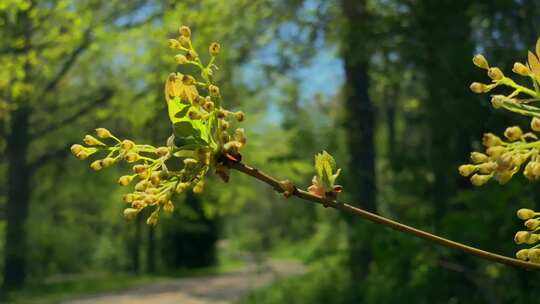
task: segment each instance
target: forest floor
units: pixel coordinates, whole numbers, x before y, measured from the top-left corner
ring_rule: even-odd
[[[290,260],[275,260],[271,259],[264,262],[249,261],[243,268],[213,275],[185,278],[169,278],[141,286],[118,291],[97,294],[63,302],[67,304],[106,304],[110,303],[121,304],[167,304],[172,303],[195,304],[218,304],[233,303],[247,293],[255,289],[267,286],[276,280],[290,276],[302,274],[307,271],[307,267],[298,261]]]

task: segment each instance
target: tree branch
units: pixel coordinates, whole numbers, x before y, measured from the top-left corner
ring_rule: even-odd
[[[51,160],[63,157],[67,157],[70,153],[70,145],[65,145],[55,150],[49,151],[49,152],[42,155],[31,162],[30,162],[29,166],[31,171],[35,171],[36,170],[40,167],[46,164]]]
[[[45,87],[44,92],[48,92],[54,89],[71,68],[77,59],[90,44],[91,40],[91,27],[86,29],[83,35],[83,39],[79,45],[74,49],[57,73]]]
[[[63,119],[49,125],[45,128],[37,131],[30,135],[34,138],[42,136],[74,121],[79,117],[88,112],[98,105],[105,103],[108,99],[112,97],[114,93],[110,88],[106,88],[101,96],[88,103],[83,106],[77,111],[69,116],[68,116]]]
[[[375,223],[383,225],[388,227],[438,244],[452,249],[456,249],[483,259],[503,264],[533,270],[540,270],[540,264],[532,263],[486,251],[454,241],[427,232],[384,217],[333,199],[318,196],[297,188],[288,181],[281,181],[257,169],[239,162],[226,161],[225,165],[232,169],[234,169],[259,180],[271,186],[278,192],[292,195],[305,200],[321,204],[326,207],[342,210]]]

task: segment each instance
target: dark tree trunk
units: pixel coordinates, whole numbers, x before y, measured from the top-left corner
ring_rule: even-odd
[[[156,260],[155,252],[156,244],[155,231],[155,227],[150,225],[149,227],[148,225],[148,233],[147,254],[147,272],[150,273],[155,273],[156,269],[156,263],[155,258]]]
[[[141,242],[142,238],[141,237],[141,227],[143,223],[142,222],[144,219],[143,213],[137,216],[135,220],[134,226],[134,236],[132,240],[131,252],[132,262],[132,271],[137,274],[139,273],[141,268],[140,265],[140,254]]]
[[[26,263],[27,241],[26,221],[28,214],[30,194],[30,185],[31,169],[27,160],[27,156],[29,141],[29,108],[22,106],[12,113],[11,120],[11,131],[7,138],[8,185],[8,194],[6,210],[6,220],[7,224],[5,237],[4,286],[8,289],[21,286],[24,282],[26,273]]]
[[[346,114],[344,123],[348,138],[347,145],[350,159],[347,169],[347,188],[354,202],[360,207],[369,211],[376,211],[375,155],[374,140],[374,115],[373,106],[368,94],[369,83],[368,68],[369,57],[366,43],[369,26],[366,21],[367,15],[365,1],[349,0],[342,0],[342,6],[343,14],[345,18],[345,26],[342,38],[342,54],[345,65],[346,84],[345,91],[345,110]],[[361,221],[349,219],[349,241],[350,267],[353,283],[360,284],[368,272],[370,262],[372,258],[370,248],[370,226]]]

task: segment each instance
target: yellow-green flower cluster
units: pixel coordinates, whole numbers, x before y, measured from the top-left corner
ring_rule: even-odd
[[[181,52],[175,56],[176,63],[181,65],[188,64],[195,66],[200,72],[200,81],[195,76],[178,73],[170,73],[165,85],[165,95],[169,108],[169,114],[173,124],[183,121],[177,116],[184,111],[184,107],[189,106],[185,112],[188,118],[193,121],[199,120],[205,122],[208,138],[206,142],[216,154],[227,154],[227,157],[238,160],[240,155],[239,150],[245,145],[246,141],[244,129],[240,128],[234,130],[231,135],[229,131],[231,123],[228,118],[232,117],[239,122],[245,121],[245,114],[241,111],[229,111],[222,107],[222,97],[218,86],[213,81],[214,72],[217,68],[214,62],[221,49],[220,43],[215,42],[211,43],[208,49],[210,60],[205,66],[200,59],[197,52],[193,47],[191,41],[191,31],[186,25],[179,28],[180,36],[176,39],[169,39],[169,47]],[[202,95],[200,89],[207,93]],[[201,127],[202,133],[206,131]]]
[[[524,134],[520,127],[516,126],[512,126],[505,130],[503,139],[491,133],[484,134],[482,142],[486,149],[484,152],[471,152],[470,157],[471,163],[459,166],[459,172],[462,176],[469,177],[472,184],[476,186],[481,186],[488,182],[492,178],[501,184],[505,184],[519,171],[521,167],[524,167],[523,174],[531,181],[536,181],[540,176],[540,158],[539,154],[540,142],[536,141],[537,138],[535,134],[530,132]],[[533,122],[538,121],[534,117]],[[527,141],[532,138],[534,141]]]
[[[526,64],[515,62],[512,71],[516,74],[527,78],[532,84],[530,88],[517,83],[512,79],[504,74],[499,67],[491,67],[485,57],[481,55],[474,56],[473,63],[478,67],[487,71],[487,75],[492,81],[488,84],[473,82],[469,88],[475,93],[487,93],[498,87],[510,89],[506,94],[500,94],[492,95],[491,102],[492,106],[497,109],[505,109],[531,118],[530,125],[532,132],[523,132],[521,128],[517,126],[507,127],[502,138],[491,133],[484,134],[482,142],[486,149],[482,152],[472,152],[470,156],[471,163],[459,166],[460,174],[470,178],[472,184],[476,186],[485,185],[491,178],[502,184],[506,183],[523,167],[523,173],[529,181],[537,181],[540,177],[540,142],[535,132],[540,132],[540,108],[532,103],[540,101],[540,38],[536,44],[535,54],[529,50]],[[515,242],[519,244],[536,244],[540,239],[537,233],[540,225],[540,214],[530,209],[520,209],[517,216],[524,221],[528,231],[519,231],[515,236]],[[540,263],[540,250],[535,245],[533,248],[520,250],[515,256],[519,259]]]
[[[459,167],[460,174],[464,176],[470,176],[471,183],[480,187],[492,178],[503,184],[507,182],[524,166],[523,174],[530,180],[535,182],[540,176],[540,160],[539,155],[540,143],[537,136],[532,132],[524,133],[519,126],[507,127],[504,133],[505,140],[491,133],[484,134],[483,143],[486,148],[485,153],[475,152],[471,153],[471,163]],[[540,100],[539,82],[540,78],[540,38],[536,46],[536,54],[529,51],[527,64],[516,62],[512,70],[516,74],[529,78],[532,83],[532,89],[519,84],[507,76],[497,67],[491,67],[483,55],[475,55],[472,62],[478,67],[487,71],[487,75],[493,80],[490,84],[473,82],[470,87],[474,93],[486,93],[497,87],[506,87],[511,89],[508,94],[492,95],[491,102],[494,108],[501,108],[527,116],[531,117],[530,128],[535,132],[540,132],[540,109],[530,103]]]
[[[540,240],[540,234],[537,233],[540,228],[540,212],[536,212],[530,209],[521,209],[517,211],[517,217],[524,221],[524,226],[528,229],[524,231],[519,231],[515,234],[514,241],[518,244],[523,244],[532,245],[538,243]],[[519,259],[536,263],[540,263],[540,244],[527,249],[521,249],[516,253],[516,257]]]
[[[118,183],[123,186],[134,184],[134,191],[125,195],[123,199],[129,206],[123,210],[126,219],[132,219],[146,208],[154,208],[147,220],[148,225],[156,225],[160,211],[171,212],[175,209],[171,200],[175,194],[180,193],[192,188],[193,192],[200,193],[204,191],[204,178],[212,167],[224,181],[228,181],[229,175],[225,161],[239,161],[241,157],[239,151],[246,143],[245,129],[239,128],[230,133],[230,116],[240,123],[246,118],[242,111],[232,112],[223,108],[220,89],[212,80],[213,72],[218,69],[214,62],[222,47],[216,41],[209,46],[210,61],[204,66],[191,43],[191,30],[186,26],[181,26],[178,39],[169,39],[169,47],[181,51],[174,58],[177,64],[191,64],[200,70],[200,78],[187,74],[171,73],[165,83],[165,97],[167,102],[169,115],[174,131],[166,146],[156,147],[149,145],[138,144],[130,140],[120,140],[105,128],[96,128],[96,136],[86,135],[83,140],[85,146],[77,144],[71,147],[72,153],[79,159],[85,159],[102,151],[104,158],[93,161],[90,166],[93,170],[99,171],[121,161],[133,163],[132,173],[120,177]],[[179,169],[170,171],[169,167]]]

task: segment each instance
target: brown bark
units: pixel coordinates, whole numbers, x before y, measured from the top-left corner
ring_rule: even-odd
[[[11,120],[11,131],[7,138],[8,185],[8,193],[6,211],[6,223],[4,269],[4,287],[8,289],[21,286],[24,282],[26,274],[26,258],[27,246],[26,219],[28,215],[30,192],[30,184],[31,170],[27,160],[27,156],[29,141],[29,108],[22,106],[12,113]]]

